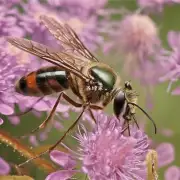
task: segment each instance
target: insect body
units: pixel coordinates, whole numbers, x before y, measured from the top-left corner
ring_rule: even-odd
[[[86,109],[88,109],[93,117],[91,109],[102,109],[114,99],[114,112],[117,118],[123,116],[129,127],[129,121],[136,118],[134,117],[135,111],[135,107],[139,108],[150,118],[137,104],[137,95],[129,82],[125,82],[124,87],[120,87],[120,79],[114,70],[109,66],[98,61],[98,60],[84,45],[80,40],[75,32],[74,32],[68,24],[62,25],[54,19],[46,16],[42,16],[41,21],[55,38],[60,41],[65,50],[57,52],[44,45],[29,40],[12,37],[8,37],[8,41],[13,45],[23,50],[39,57],[55,65],[51,67],[42,68],[35,72],[33,72],[22,78],[17,82],[16,87],[17,92],[24,94],[24,95],[39,96],[51,94],[55,92],[61,92],[48,118],[36,130],[45,126],[52,116],[61,98],[62,97],[74,106],[83,108],[82,112],[77,119],[58,142],[48,150],[50,151],[56,147],[64,138],[69,131],[74,127]],[[76,102],[63,92],[68,89],[71,89],[74,94],[81,100],[81,104]],[[156,133],[156,127],[154,123],[155,129]]]
[[[17,92],[24,95],[33,96],[40,96],[47,95],[57,92],[55,93],[60,92],[69,88],[68,77],[68,73],[61,68],[57,66],[50,66],[52,67],[42,68],[36,71],[32,72],[27,75],[23,77],[18,81],[17,82],[15,87]]]
[[[92,82],[86,82],[77,76],[72,73],[62,69],[61,67],[57,66],[46,67],[30,73],[22,78],[17,82],[15,87],[17,92],[24,95],[33,96],[38,96],[47,95],[59,92],[66,90],[70,88],[76,96],[78,96],[81,100],[83,104],[87,103],[87,102],[92,104],[101,103],[102,106],[106,106],[112,98],[115,92],[119,86],[119,77],[114,72],[108,65],[96,62],[98,63],[89,63],[86,67],[82,67],[81,71],[83,74],[92,78]]]

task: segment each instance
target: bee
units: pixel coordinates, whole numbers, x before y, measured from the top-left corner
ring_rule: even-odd
[[[115,116],[119,119],[122,116],[127,124],[127,126],[130,136],[129,123],[133,118],[138,127],[135,117],[135,109],[137,107],[143,111],[154,124],[155,132],[156,134],[156,125],[149,115],[141,108],[137,104],[137,93],[132,87],[131,83],[127,80],[124,84],[124,87],[121,87],[121,79],[117,74],[110,66],[99,61],[85,46],[81,41],[73,29],[67,24],[62,24],[53,18],[43,15],[40,19],[52,35],[60,42],[63,47],[63,51],[58,52],[44,45],[25,39],[13,37],[7,37],[8,42],[20,49],[32,54],[48,62],[52,63],[52,66],[40,68],[39,70],[32,72],[25,76],[20,78],[20,79],[16,84],[15,90],[19,93],[29,96],[42,96],[56,93],[60,93],[58,98],[48,117],[35,131],[46,126],[52,117],[61,98],[63,98],[75,107],[81,107],[82,111],[76,120],[58,141],[58,142],[46,151],[40,154],[39,156],[53,150],[65,137],[69,132],[78,122],[85,110],[89,110],[95,122],[95,119],[91,110],[102,110],[114,99],[113,107]],[[75,101],[63,92],[69,89],[71,89],[74,94],[80,99],[81,103]],[[32,159],[38,158],[36,156]]]

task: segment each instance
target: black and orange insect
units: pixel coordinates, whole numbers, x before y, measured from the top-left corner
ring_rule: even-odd
[[[122,88],[120,85],[120,78],[114,70],[110,66],[99,61],[84,45],[80,40],[77,35],[69,25],[60,23],[53,18],[45,16],[41,16],[41,21],[55,38],[60,41],[64,49],[60,52],[57,52],[46,46],[26,39],[12,37],[8,37],[8,42],[19,48],[53,64],[54,66],[39,69],[21,78],[16,85],[16,91],[22,94],[30,96],[42,96],[54,93],[60,93],[58,98],[50,114],[44,122],[36,129],[33,132],[41,128],[45,127],[52,117],[61,98],[62,97],[71,104],[76,107],[81,107],[82,111],[76,120],[59,140],[56,144],[46,151],[40,154],[38,157],[41,155],[51,151],[64,139],[67,134],[78,122],[85,110],[89,110],[95,122],[91,109],[102,109],[106,106],[114,99],[114,114],[118,119],[121,115],[125,119],[125,123],[127,123],[127,128],[130,135],[129,123],[133,118],[138,127],[135,117],[135,108],[137,107],[143,111],[153,123],[156,132],[156,126],[154,122],[144,110],[137,105],[137,94],[130,83],[127,80]],[[81,100],[82,103],[76,102],[63,92],[68,89],[71,89],[74,94]],[[37,158],[35,157],[29,160]]]

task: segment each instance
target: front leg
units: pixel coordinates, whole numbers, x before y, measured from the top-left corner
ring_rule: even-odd
[[[75,107],[81,108],[79,107],[87,106],[91,117],[96,124],[96,120],[93,114],[92,109],[97,110],[102,110],[103,108],[103,107],[95,105],[89,104],[91,103],[81,104],[76,102],[68,96],[65,94],[63,94],[63,98]]]

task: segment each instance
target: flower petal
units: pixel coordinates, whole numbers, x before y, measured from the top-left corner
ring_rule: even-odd
[[[13,113],[14,111],[15,110],[11,107],[5,104],[0,104],[0,113],[1,113],[5,115],[9,115]]]
[[[165,173],[165,180],[172,180],[170,179],[175,180],[179,180],[180,178],[180,168],[179,168],[176,166],[173,166],[169,167]]]
[[[156,150],[158,154],[158,166],[160,167],[165,166],[173,162],[175,157],[174,156],[175,152],[174,151],[174,146],[172,144],[168,143],[161,143],[156,149]]]
[[[9,165],[5,160],[0,157],[0,175],[5,175],[9,174],[10,170],[10,166]]]
[[[168,34],[168,41],[169,45],[173,48],[177,48],[178,44],[178,33],[174,31],[170,31]]]
[[[30,137],[29,135],[29,140],[32,145],[34,146],[38,146],[39,144],[37,139],[35,135],[31,135]]]
[[[174,134],[173,130],[166,128],[162,128],[164,129],[160,129],[160,133],[165,136],[168,137],[172,137]]]
[[[76,163],[72,158],[70,155],[70,154],[65,153],[57,150],[55,150],[50,153],[50,157],[53,161],[61,166],[63,166],[65,168],[72,169],[76,164]]]
[[[178,87],[174,89],[171,93],[173,95],[180,95],[180,87]]]
[[[13,117],[9,117],[9,121],[14,125],[18,125],[20,122],[20,118],[17,116],[11,116]]]
[[[4,122],[2,118],[0,118],[0,124],[1,126]]]
[[[35,103],[34,109],[38,110],[39,111],[46,111],[51,109],[51,107],[49,107],[47,103],[45,101],[42,101],[38,102],[36,105]]]
[[[57,171],[48,175],[45,180],[66,180],[72,177],[77,171],[73,170],[59,170],[61,171]]]

